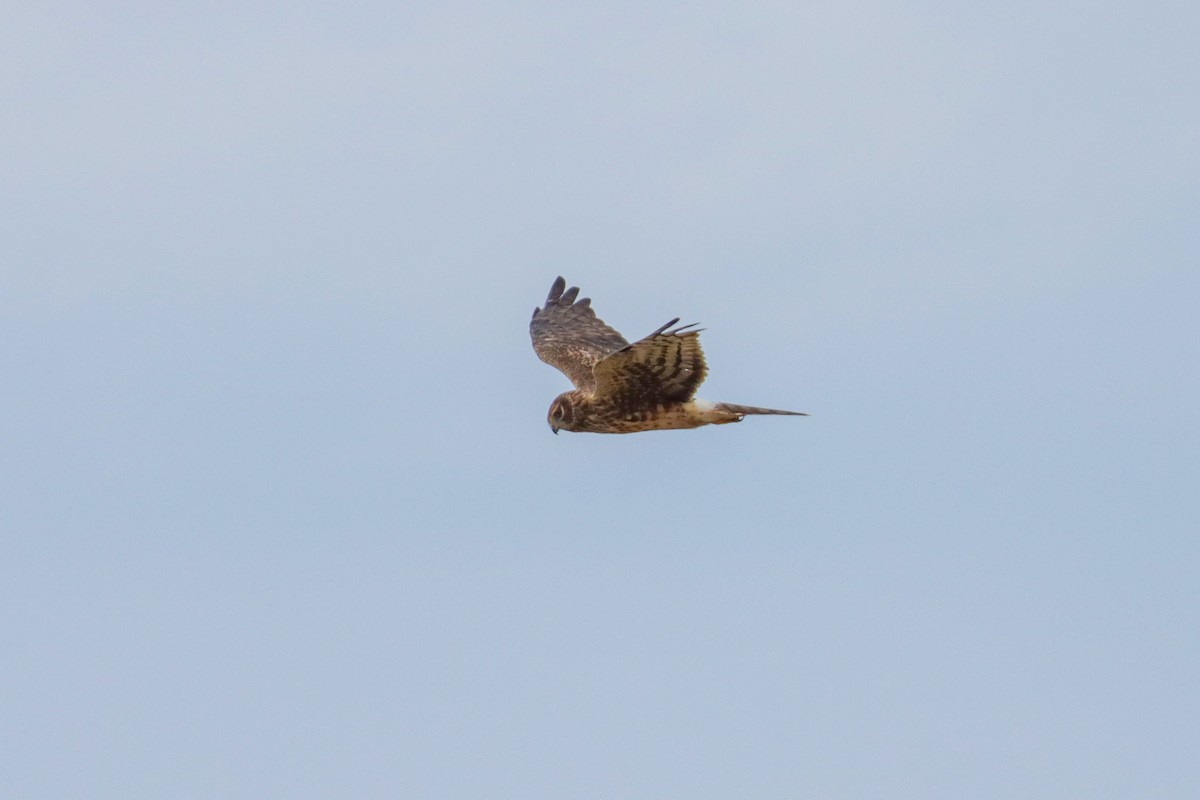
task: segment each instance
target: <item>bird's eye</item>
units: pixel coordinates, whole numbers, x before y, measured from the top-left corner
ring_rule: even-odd
[[[553,411],[553,417],[556,419],[561,419],[563,416],[563,409],[561,405],[556,405]]]

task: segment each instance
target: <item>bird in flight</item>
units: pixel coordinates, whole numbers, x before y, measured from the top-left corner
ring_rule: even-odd
[[[677,317],[632,345],[595,315],[588,298],[578,299],[578,287],[568,289],[561,275],[553,283],[543,308],[535,308],[529,330],[537,357],[564,373],[576,387],[558,396],[549,409],[548,421],[555,434],[562,430],[599,433],[630,433],[653,430],[682,429],[741,421],[747,415],[808,415],[797,412],[712,402],[693,397],[708,372],[695,324],[676,327]]]

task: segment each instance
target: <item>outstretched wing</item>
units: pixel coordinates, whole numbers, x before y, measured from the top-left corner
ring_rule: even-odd
[[[596,396],[612,402],[618,408],[646,408],[669,402],[683,402],[691,399],[707,374],[707,367],[699,340],[699,330],[689,330],[693,325],[667,330],[678,322],[677,317],[648,336],[606,357],[594,367]]]
[[[552,285],[544,307],[534,310],[530,326],[530,333],[534,349],[540,359],[562,371],[579,390],[592,391],[595,385],[592,368],[606,356],[627,346],[628,342],[615,330],[598,318],[591,307],[589,297],[576,301],[579,290],[576,286],[566,290],[566,281],[560,275]]]

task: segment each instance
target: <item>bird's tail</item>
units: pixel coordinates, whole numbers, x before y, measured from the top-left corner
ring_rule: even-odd
[[[791,415],[808,416],[807,413],[756,407],[726,403],[715,403],[716,407],[721,410],[737,415],[737,421],[747,415]]]

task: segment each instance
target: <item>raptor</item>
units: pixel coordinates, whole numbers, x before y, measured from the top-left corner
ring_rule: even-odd
[[[576,387],[556,397],[549,410],[548,421],[555,434],[560,430],[600,433],[630,433],[653,430],[696,428],[703,425],[738,422],[748,415],[783,415],[808,416],[804,413],[702,400],[694,396],[708,371],[695,324],[675,327],[680,319],[674,318],[647,336],[632,344],[596,316],[589,298],[578,299],[578,287],[568,289],[561,275],[554,281],[544,305],[533,312],[530,328],[533,347],[540,359],[562,371]]]

